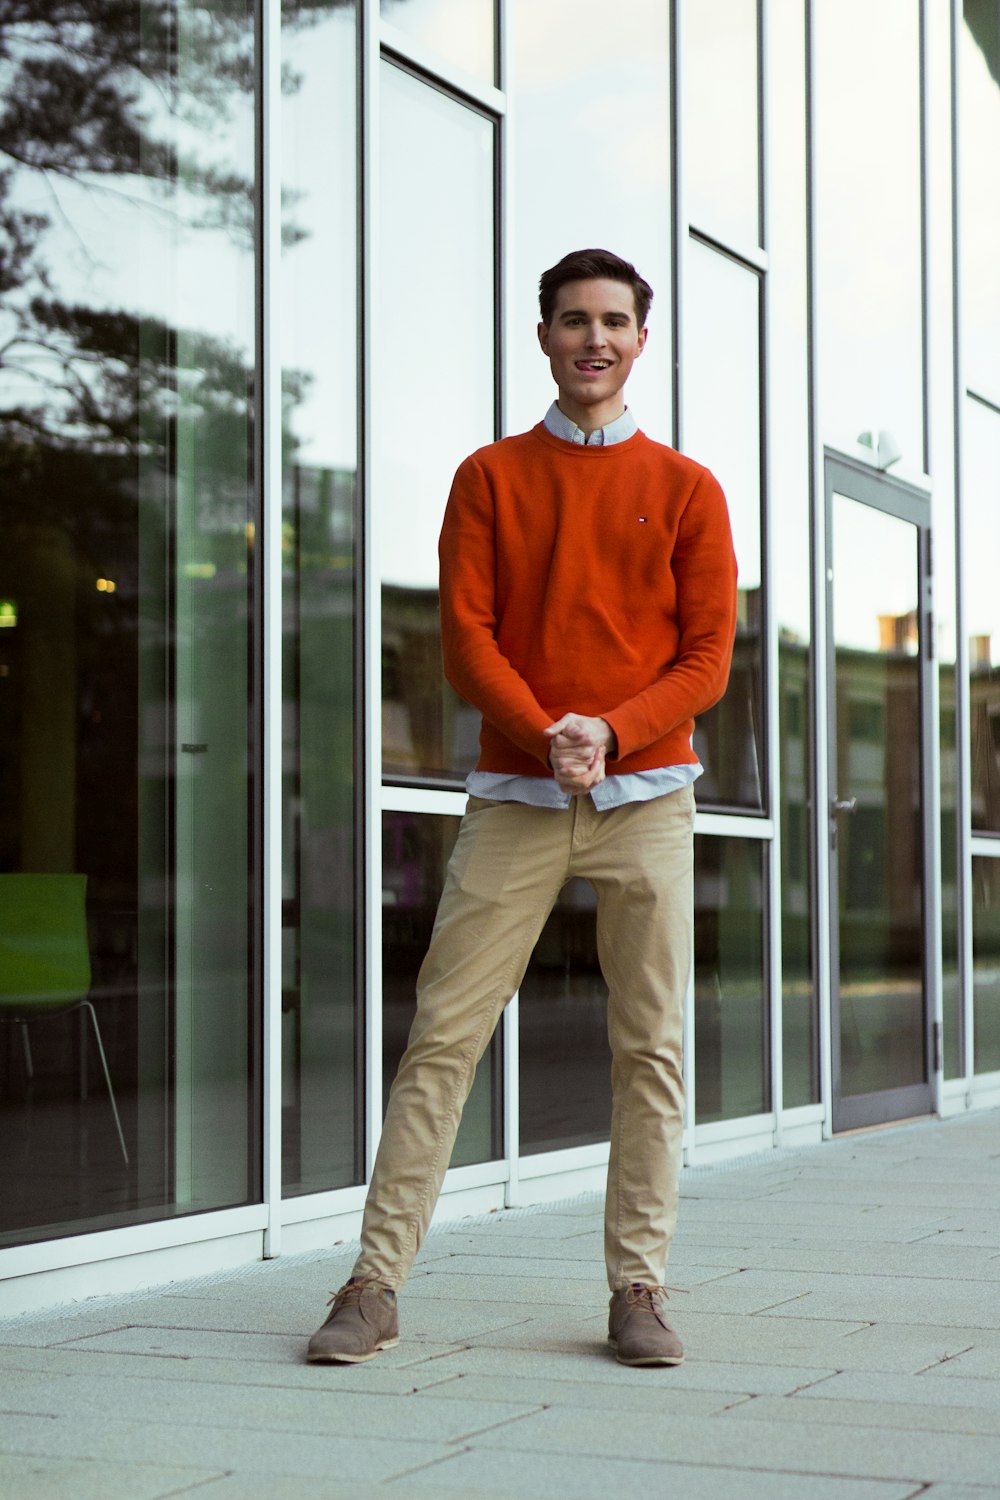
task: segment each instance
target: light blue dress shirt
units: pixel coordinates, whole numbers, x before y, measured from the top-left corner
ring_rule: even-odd
[[[588,794],[598,810],[603,811],[628,803],[655,799],[689,785],[702,774],[702,766],[698,762],[618,775],[609,775]],[[466,789],[469,794],[489,800],[514,801],[534,806],[563,809],[569,807],[572,795],[562,791],[553,777],[508,775],[501,773],[473,771],[467,778]],[[638,431],[636,420],[628,408],[615,420],[587,436],[553,401],[543,420],[548,431],[558,439],[583,445],[608,445],[628,439]]]

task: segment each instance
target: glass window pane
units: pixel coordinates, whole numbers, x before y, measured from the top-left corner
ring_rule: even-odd
[[[706,773],[695,783],[699,805],[729,805],[759,809],[763,807],[764,781],[761,738],[761,644],[759,276],[693,239],[689,243],[686,267],[684,357],[684,451],[714,472],[727,496],[739,569],[737,636],[728,690],[722,702],[698,720],[693,744]]]
[[[383,814],[382,928],[383,932],[383,1078],[385,1103],[403,1053],[414,1016],[417,975],[428,947],[446,870],[459,830],[459,817],[387,812]],[[455,1167],[494,1159],[502,1155],[501,1092],[501,1048],[499,1029],[480,1064],[466,1104],[450,1164]]]
[[[437,540],[454,470],[467,454],[494,439],[494,330],[493,123],[387,62],[382,70],[380,262],[375,360],[379,387],[374,412],[376,467],[374,501],[378,511],[382,576],[383,764],[386,775],[463,777],[478,757],[479,718],[446,687],[441,673],[437,583]]]
[[[969,397],[965,403],[963,427],[962,511],[965,546],[965,617],[969,638],[971,745],[971,821],[973,830],[1000,833],[1000,593],[997,589],[995,548],[983,545],[984,538],[995,537],[1000,504],[1000,414]]]
[[[4,1150],[0,1155],[0,1239],[31,1238],[244,1203],[259,1198],[259,1099],[252,968],[257,878],[248,810],[256,804],[247,726],[258,721],[250,659],[255,517],[251,462],[255,332],[254,201],[254,6],[164,4],[161,27],[146,27],[138,3],[50,12],[5,25],[5,96],[27,106],[6,116],[7,171],[0,176],[0,222],[20,252],[4,258],[6,301],[0,319],[0,1022],[0,1098],[4,1099]],[[58,196],[45,166],[58,148]]]
[[[695,839],[694,1001],[695,1009],[695,1107],[697,1124],[763,1113],[770,1108],[768,1014],[763,941],[765,905],[764,847],[756,840],[698,835]]]
[[[845,1098],[923,1082],[925,1075],[923,852],[921,809],[921,674],[919,658],[918,528],[913,524],[837,493],[832,500],[832,630],[836,676],[836,751],[831,768],[831,796],[849,805],[837,815],[836,874],[839,933],[840,1092]]]
[[[1000,859],[979,857],[972,860],[973,884],[973,926],[974,1070],[978,1073],[1000,1070]]]
[[[1000,150],[1000,32],[994,0],[965,0],[959,59],[960,78],[959,109],[961,220],[962,358],[967,385],[1000,405],[1000,277],[996,274],[1000,259],[1000,196],[996,191],[996,164]]]
[[[354,708],[355,536],[357,448],[356,355],[356,20],[353,4],[326,10],[305,4],[283,7],[283,60],[289,81],[282,103],[283,183],[289,204],[283,257],[282,354],[285,406],[283,485],[283,968],[283,1189],[288,1194],[330,1189],[363,1179],[363,1149],[359,1087],[359,987],[355,970]]]
[[[835,5],[814,6],[816,82],[818,330],[819,387],[823,430],[851,442],[864,430],[887,429],[893,434],[908,465],[924,468],[923,396],[920,54],[921,7],[908,0],[841,0]]]
[[[445,61],[478,77],[489,84],[496,83],[495,42],[495,0],[380,0],[380,13],[384,19],[435,52]]]
[[[540,353],[536,336],[539,275],[572,249],[604,247],[634,263],[656,292],[650,323],[650,343],[630,378],[626,397],[644,432],[658,441],[671,442],[670,274],[671,254],[670,203],[669,7],[660,0],[630,0],[623,24],[575,0],[508,0],[505,23],[511,28],[512,92],[516,102],[516,125],[513,131],[513,282],[510,299],[510,369],[517,373],[505,394],[509,432],[524,431],[540,421],[555,395],[547,361]]]
[[[758,245],[760,235],[759,192],[758,25],[756,0],[713,0],[712,4],[694,2],[684,6],[683,98],[684,106],[685,193],[689,223],[735,246]]]
[[[520,1143],[525,1155],[609,1140],[611,1119],[610,1053],[607,1031],[608,994],[597,957],[595,917],[597,896],[588,882],[576,878],[564,886],[540,938],[519,992],[520,1074]]]

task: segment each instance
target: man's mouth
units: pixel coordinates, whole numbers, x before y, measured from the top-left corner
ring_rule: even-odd
[[[589,361],[580,361],[576,362],[576,367],[582,371],[587,371],[600,372],[610,367],[611,360],[591,360]]]

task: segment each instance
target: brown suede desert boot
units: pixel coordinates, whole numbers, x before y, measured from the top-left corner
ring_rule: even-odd
[[[311,1337],[306,1358],[311,1362],[331,1362],[358,1363],[370,1360],[377,1352],[399,1344],[399,1329],[396,1293],[369,1276],[351,1279],[333,1297],[331,1310],[323,1326]]]
[[[667,1323],[664,1310],[667,1289],[659,1286],[648,1287],[634,1284],[626,1289],[615,1291],[611,1297],[609,1316],[609,1340],[616,1348],[618,1361],[628,1366],[673,1366],[683,1362],[684,1354],[680,1339]]]

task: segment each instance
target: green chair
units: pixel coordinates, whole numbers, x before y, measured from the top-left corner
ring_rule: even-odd
[[[39,1020],[81,1008],[89,1012],[124,1162],[128,1166],[129,1159],[95,1010],[88,997],[91,984],[91,969],[85,912],[86,876],[74,874],[0,874],[0,1022],[20,1025],[28,1076],[34,1076],[27,1026]]]

